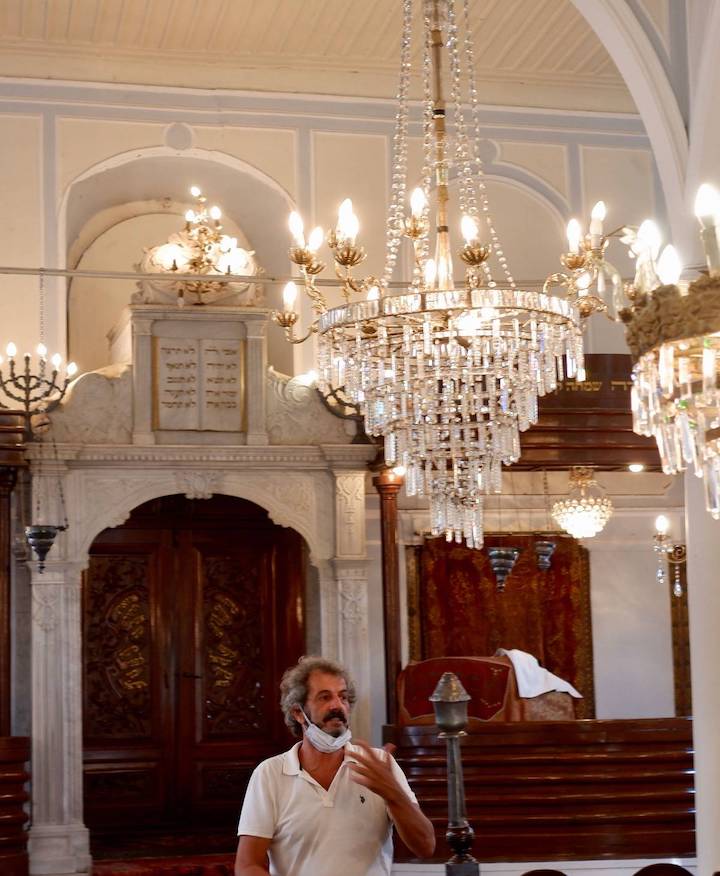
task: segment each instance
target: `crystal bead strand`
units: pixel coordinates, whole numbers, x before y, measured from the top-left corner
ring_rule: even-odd
[[[477,151],[478,146],[482,139],[482,127],[480,119],[480,109],[475,71],[474,54],[470,25],[469,5],[470,0],[463,0],[463,15],[465,34],[465,45],[466,63],[471,111],[475,128],[475,160],[477,168],[477,184],[480,201],[490,235],[492,248],[497,256],[501,269],[510,288],[517,289],[516,283],[511,273],[490,213],[490,209],[484,179],[483,163]]]
[[[423,90],[423,152],[422,185],[427,200],[426,215],[429,214],[429,197],[432,186],[433,174],[433,154],[434,150],[433,139],[432,82],[431,29],[432,0],[423,0],[423,24],[424,32],[422,70]],[[420,249],[420,256],[424,265],[430,255],[430,235],[425,235],[422,239]]]
[[[401,46],[400,74],[397,98],[398,108],[393,143],[393,152],[391,196],[387,220],[386,256],[383,277],[385,284],[391,281],[396,266],[399,247],[402,240],[407,180],[407,140],[408,118],[408,96],[411,74],[411,45],[413,0],[403,0],[403,26]]]

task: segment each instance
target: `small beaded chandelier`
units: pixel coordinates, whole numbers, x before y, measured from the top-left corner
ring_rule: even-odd
[[[568,497],[553,504],[551,514],[561,528],[577,539],[594,537],[605,527],[613,512],[612,501],[601,493],[591,468],[576,465],[570,471],[570,491]]]
[[[320,390],[341,386],[365,416],[367,434],[384,438],[386,464],[406,467],[406,493],[430,499],[432,533],[479,549],[483,543],[483,497],[501,491],[501,469],[520,458],[519,434],[538,420],[538,397],[553,391],[562,378],[584,379],[580,314],[574,302],[543,293],[517,289],[491,217],[478,147],[482,137],[469,16],[469,0],[404,0],[400,77],[384,276],[355,279],[351,270],[365,259],[365,251],[357,242],[359,224],[348,199],[341,205],[336,228],[326,236],[346,303],[330,309],[315,279],[325,267],[316,254],[323,240],[323,230],[314,228],[306,244],[302,220],[296,212],[289,217],[294,240],[289,257],[298,267],[317,317],[304,337],[294,337],[296,288],[292,283],[284,291],[284,310],[274,315],[294,344],[317,333]],[[419,5],[422,19],[422,58],[424,163],[419,187],[413,191],[407,212],[409,99],[413,10]],[[399,292],[393,280],[403,237],[412,243],[413,277]],[[454,252],[464,265],[464,280],[455,281],[449,204],[451,182],[456,184],[459,212],[451,227],[463,235]],[[449,102],[444,99],[443,49],[449,57]]]

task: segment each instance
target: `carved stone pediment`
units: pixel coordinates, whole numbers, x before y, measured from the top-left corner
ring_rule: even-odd
[[[133,366],[129,364],[118,364],[83,374],[69,388],[65,401],[52,415],[54,433],[58,442],[77,444],[131,444],[133,429]],[[269,368],[266,381],[267,393],[266,424],[270,444],[290,446],[349,445],[355,432],[355,423],[337,418],[326,409],[314,387],[300,378],[291,378]]]
[[[65,443],[94,444],[129,444],[132,439],[132,366],[127,363],[105,367],[82,375],[69,387],[63,404],[51,415],[56,441]]]
[[[270,444],[288,445],[349,444],[355,432],[355,425],[350,421],[342,420],[332,415],[325,407],[316,390],[314,385],[309,385],[301,378],[292,378],[276,372],[271,366],[268,370],[267,412],[267,430]]]

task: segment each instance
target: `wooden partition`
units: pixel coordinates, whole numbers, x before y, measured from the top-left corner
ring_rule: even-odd
[[[488,723],[469,733],[461,742],[468,816],[476,835],[473,853],[479,860],[567,860],[613,858],[686,856],[694,854],[694,775],[691,719],[658,719]],[[447,802],[445,745],[434,726],[385,727],[386,740],[397,744],[396,758],[405,771],[423,809],[435,826],[437,837],[436,860],[448,859],[448,848],[444,838],[447,821]],[[409,853],[398,843],[396,860],[409,860]]]
[[[25,805],[29,798],[25,787],[30,777],[25,767],[30,757],[30,742],[28,737],[0,737],[0,873],[4,876],[27,876],[28,870],[27,839],[27,828],[28,816],[25,810]]]

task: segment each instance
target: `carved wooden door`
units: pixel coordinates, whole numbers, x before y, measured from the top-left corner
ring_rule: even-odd
[[[290,741],[277,705],[280,674],[303,653],[303,585],[305,560],[303,542],[296,532],[274,525],[260,507],[228,496],[196,501],[172,495],[137,508],[124,525],[104,531],[94,542],[85,579],[83,604],[85,820],[91,828],[142,826],[172,829],[212,824],[220,830],[233,828],[249,775],[258,761],[287,747]]]

